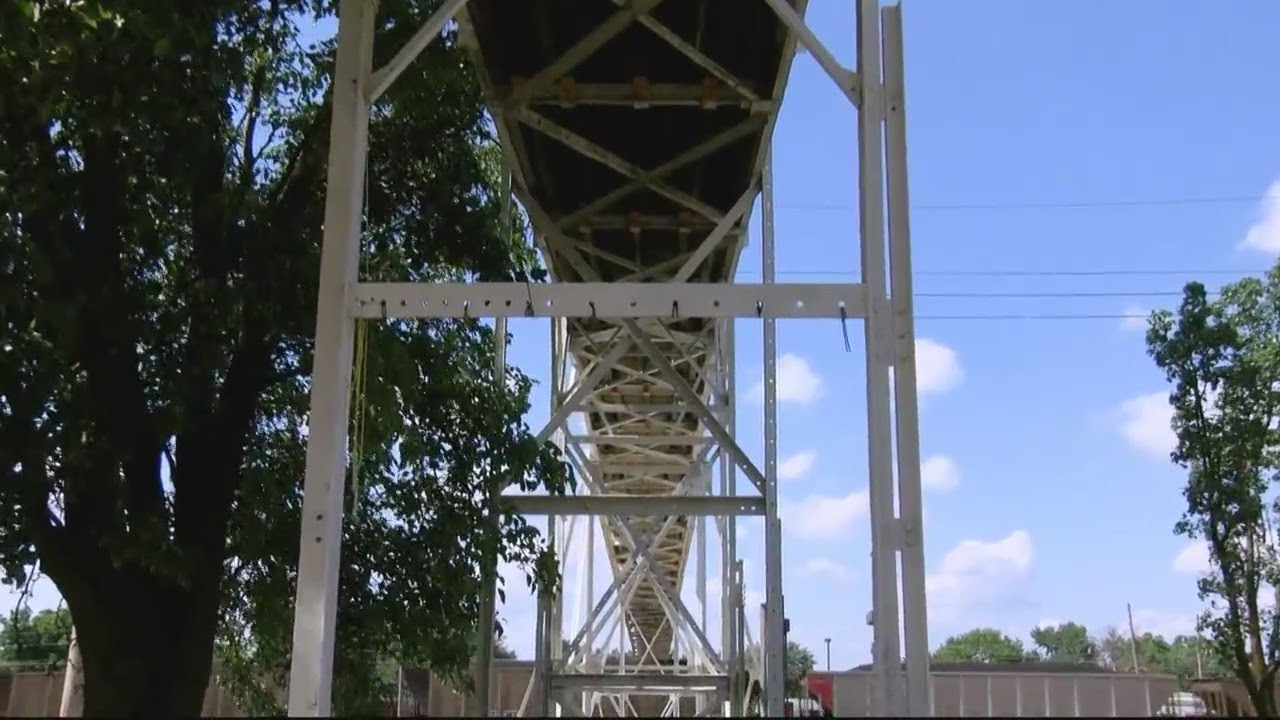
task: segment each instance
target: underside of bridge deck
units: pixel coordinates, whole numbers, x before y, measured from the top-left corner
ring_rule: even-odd
[[[790,65],[786,30],[766,3],[737,0],[645,1],[623,8],[608,2],[473,0],[466,7],[470,38],[496,121],[526,194],[559,234],[544,239],[544,255],[555,281],[730,282],[744,238],[747,212],[734,206],[750,204],[767,148],[765,141]],[[625,351],[582,407],[589,419],[590,445],[585,449],[598,491],[608,494],[669,495],[698,467],[706,428],[639,347]],[[680,518],[669,524],[653,556],[657,577],[642,579],[626,601],[627,625],[635,648],[649,648],[658,662],[671,660],[675,630],[660,582],[680,592],[691,536],[691,520]],[[716,321],[681,317],[677,303],[668,319],[646,323],[645,330],[704,403],[710,404],[712,357],[719,344]],[[599,361],[611,344],[627,337],[616,319],[571,318],[568,347],[580,371]],[[606,540],[615,569],[628,568],[633,551],[612,527],[622,521],[635,538],[653,537],[666,517],[629,517],[606,524]],[[691,262],[692,255],[720,223],[728,227],[712,250]],[[574,267],[563,246],[570,245],[587,267]]]

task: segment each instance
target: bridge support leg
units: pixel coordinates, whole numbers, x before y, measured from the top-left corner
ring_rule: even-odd
[[[764,713],[766,717],[783,717],[785,701],[785,617],[782,580],[781,523],[778,514],[777,464],[777,342],[776,319],[768,318],[763,321],[764,379],[764,430],[765,568],[765,610],[763,618],[762,639],[764,674],[763,689]],[[763,283],[770,284],[775,281],[775,253],[772,154],[769,150],[764,161],[762,171],[762,259]]]
[[[489,700],[493,674],[492,667],[495,635],[497,590],[497,557],[492,557],[487,564],[482,582],[481,604],[478,622],[474,699],[478,701],[476,712],[486,718],[494,711]],[[506,317],[496,317],[494,321],[494,381],[505,387],[508,321]],[[501,208],[501,215],[505,227],[509,227],[511,222],[511,172],[506,172],[504,178],[504,191]],[[496,510],[497,497],[491,497],[489,510],[490,518],[490,530],[497,536],[501,522]]]
[[[348,312],[348,299],[357,281],[369,112],[365,84],[370,73],[375,3],[368,0],[342,0],[340,5],[324,223],[308,439],[306,454],[301,539],[288,700],[289,716],[331,716],[331,688],[340,559],[354,336],[354,323]]]
[[[739,599],[733,589],[737,575],[737,516],[731,515],[720,518],[719,526],[721,543],[721,618],[722,632],[721,653],[729,672],[728,695],[728,716],[742,716],[740,680],[741,659],[739,651],[741,631],[738,621],[739,608],[735,601]],[[716,349],[718,361],[717,381],[721,389],[720,404],[720,421],[731,435],[736,435],[736,403],[735,320],[729,319],[722,322],[719,345]],[[723,452],[719,457],[721,494],[727,496],[737,495],[737,463]]]
[[[876,715],[929,715],[927,616],[923,546],[918,421],[909,236],[900,5],[880,9],[876,0],[858,0],[858,73],[862,89],[858,120],[863,283],[870,297],[865,327],[872,541],[874,698]],[[890,279],[885,276],[885,181],[888,185],[888,222]],[[898,552],[902,560],[901,589],[898,576]],[[903,612],[900,619],[898,603],[899,589],[902,593]],[[897,442],[895,487],[894,434]],[[906,674],[902,671],[905,650]]]
[[[919,429],[907,171],[907,155],[905,131],[905,96],[901,4],[881,8],[884,66],[889,252],[893,314],[895,362],[894,389],[899,510],[901,527],[903,626],[903,650],[906,666],[906,714],[915,717],[930,716],[929,661],[923,532]]]
[[[490,702],[490,690],[493,673],[493,655],[495,639],[497,578],[497,557],[492,557],[484,569],[478,624],[475,673],[474,678],[475,690],[471,699],[471,709],[474,714],[489,718],[493,709]],[[495,382],[505,383],[507,318],[495,318],[494,336],[495,346]],[[496,512],[497,497],[490,497],[490,531],[497,534],[501,520]]]

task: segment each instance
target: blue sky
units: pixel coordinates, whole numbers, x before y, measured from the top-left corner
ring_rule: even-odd
[[[1141,329],[1116,318],[1065,320],[929,320],[938,315],[1122,315],[1176,302],[1176,296],[1124,297],[1120,293],[1175,293],[1190,278],[1217,283],[1268,265],[1280,249],[1280,203],[1260,204],[1280,175],[1280,96],[1273,92],[1280,2],[1237,0],[1228,3],[1152,0],[1084,4],[1057,0],[908,0],[905,11],[910,162],[920,362],[922,454],[926,460],[926,560],[931,583],[931,642],[981,624],[1022,636],[1044,620],[1077,620],[1096,631],[1125,622],[1125,603],[1132,603],[1139,628],[1165,633],[1189,631],[1198,607],[1193,580],[1198,553],[1170,531],[1181,510],[1180,472],[1167,461],[1168,429],[1163,379],[1144,354]],[[830,636],[834,668],[868,661],[870,637],[862,619],[870,601],[861,331],[850,326],[853,353],[845,353],[838,322],[780,322],[780,459],[792,471],[781,481],[787,609],[794,638],[822,656],[822,639]],[[774,141],[779,280],[801,282],[853,280],[857,273],[854,113],[809,56],[797,59]],[[762,455],[761,409],[751,391],[762,368],[759,323],[739,323],[739,440],[756,459]],[[515,320],[510,360],[540,381],[529,423],[538,428],[546,416],[549,349],[546,321]],[[852,2],[811,0],[807,21],[843,63],[853,65]],[[532,601],[509,584],[509,637],[523,657],[532,654]],[[762,588],[759,520],[744,521],[749,590]],[[936,298],[929,293],[1109,293],[1108,297],[1034,298]],[[957,273],[1092,271],[1188,271],[1182,274],[993,276]],[[759,279],[758,210],[739,279]],[[52,606],[57,594],[45,586],[34,604]]]

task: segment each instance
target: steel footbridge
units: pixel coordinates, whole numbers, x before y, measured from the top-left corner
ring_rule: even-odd
[[[906,185],[900,9],[857,0],[858,57],[854,70],[843,67],[803,22],[807,0],[447,0],[386,66],[369,64],[376,2],[342,0],[305,500],[290,714],[325,715],[329,708],[342,469],[354,318],[393,314],[399,317],[494,317],[503,339],[508,317],[549,317],[552,327],[552,409],[541,438],[559,444],[579,477],[579,495],[512,497],[521,513],[548,516],[548,533],[562,560],[579,554],[578,610],[566,619],[567,588],[539,597],[535,672],[524,694],[521,714],[609,716],[782,714],[785,632],[777,490],[777,319],[816,318],[863,322],[866,349],[877,707],[885,714],[927,715],[927,655]],[[505,157],[514,201],[525,211],[551,283],[370,284],[358,282],[354,270],[369,107],[444,30],[468,52],[481,82]],[[842,284],[780,284],[775,281],[771,140],[794,57],[802,46],[858,109],[862,282]],[[758,465],[737,442],[734,326],[739,320],[763,323],[764,457]],[[765,545],[762,606],[747,606],[736,525],[762,517]],[[760,201],[763,283],[734,283],[756,201]],[[481,638],[473,713],[492,706],[487,639]],[[612,571],[599,590],[590,570],[598,536]],[[718,587],[718,629],[709,628],[709,580]],[[719,576],[709,578],[707,544],[718,547]],[[486,597],[480,633],[491,632],[492,597]],[[749,638],[749,621],[759,619],[759,644]],[[692,582],[693,609],[682,598]]]
[[[757,196],[771,130],[794,53],[794,42],[766,3],[735,0],[618,3],[566,0],[532,3],[471,0],[465,15],[464,42],[473,49],[521,200],[531,214],[545,260],[555,283],[731,283],[745,239],[748,211]],[[707,424],[725,425],[722,357],[727,323],[705,315],[696,298],[652,295],[644,318],[625,307],[599,308],[601,302],[640,301],[623,290],[599,287],[591,316],[565,318],[553,363],[568,360],[579,379],[576,392],[563,385],[556,389],[560,411],[585,414],[584,434],[560,433],[564,446],[593,497],[654,498],[708,495],[714,437]],[[616,582],[609,601],[588,622],[606,627],[611,609],[627,635],[635,669],[661,684],[682,640],[687,670],[728,685],[725,664],[680,598],[696,522],[667,502],[624,514],[603,516],[603,538]],[[564,658],[556,641],[547,649],[552,665],[590,667],[596,639],[591,627]]]

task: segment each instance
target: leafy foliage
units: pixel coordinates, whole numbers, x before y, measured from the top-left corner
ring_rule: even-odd
[[[274,708],[288,657],[299,531],[300,496],[329,122],[327,98],[333,46],[310,29],[334,17],[334,0],[232,0],[171,4],[123,0],[18,0],[0,5],[0,218],[0,559],[6,580],[20,584],[38,565],[55,582],[73,613],[84,663],[85,714],[195,715],[208,677],[215,637],[229,682],[257,709]],[[512,370],[501,384],[492,376],[491,332],[478,322],[375,323],[369,332],[368,389],[344,543],[334,712],[367,711],[383,690],[376,661],[388,656],[460,678],[472,652],[479,567],[492,556],[531,567],[530,582],[551,582],[549,555],[535,532],[514,515],[489,531],[487,494],[507,482],[561,492],[569,477],[553,449],[537,447],[522,420],[530,381]],[[364,245],[368,280],[534,279],[533,257],[520,227],[499,217],[497,165],[478,90],[451,38],[426,50],[373,111]],[[384,63],[438,3],[431,0],[383,0],[378,22],[376,64]]]
[[[785,653],[785,685],[787,697],[803,697],[807,695],[803,682],[804,678],[812,671],[815,665],[815,659],[813,654],[809,649],[794,641],[788,641]]]
[[[517,659],[517,653],[507,645],[503,638],[496,638],[493,654],[493,659]]]
[[[1272,688],[1280,663],[1280,620],[1274,604],[1264,602],[1277,586],[1280,573],[1272,524],[1276,510],[1267,497],[1277,471],[1277,414],[1280,409],[1280,269],[1277,265],[1263,279],[1247,278],[1224,287],[1219,298],[1213,301],[1203,284],[1188,283],[1178,312],[1161,311],[1152,315],[1147,339],[1148,351],[1172,385],[1170,400],[1177,443],[1171,458],[1189,472],[1184,494],[1188,507],[1174,529],[1178,534],[1207,543],[1212,569],[1199,580],[1200,596],[1210,604],[1199,622],[1243,683],[1261,716],[1274,716],[1276,709]]]
[[[1045,660],[1077,663],[1096,662],[1098,658],[1098,649],[1094,640],[1089,637],[1087,629],[1082,625],[1072,622],[1051,626],[1042,626],[1032,629],[1031,638],[1037,649],[1038,656]]]
[[[1010,637],[995,628],[978,628],[948,638],[932,653],[932,661],[937,662],[964,662],[997,663],[1020,662],[1027,658],[1027,653],[1021,641]]]
[[[1220,660],[1212,643],[1203,642],[1194,636],[1179,635],[1170,639],[1148,632],[1133,638],[1114,627],[1107,628],[1100,636],[1091,635],[1086,626],[1074,621],[1033,628],[1030,633],[1035,649],[1027,652],[1019,640],[994,629],[980,628],[948,638],[933,654],[934,662],[1050,662],[1096,664],[1117,672],[1137,672],[1173,675],[1185,680],[1200,677],[1210,678],[1230,674]],[[1136,669],[1132,660],[1136,649],[1138,663]]]
[[[33,614],[29,608],[19,606],[8,617],[0,618],[0,670],[18,670],[51,669],[63,666],[67,659],[71,628],[71,617],[65,609],[45,610]]]
[[[1174,675],[1185,680],[1200,677],[1213,678],[1231,674],[1221,661],[1213,644],[1193,636],[1177,635],[1170,639],[1148,632],[1132,638],[1114,628],[1109,628],[1105,634],[1096,640],[1100,651],[1100,660],[1106,666],[1118,672],[1142,672]],[[1135,670],[1133,658],[1136,649],[1137,665]]]

